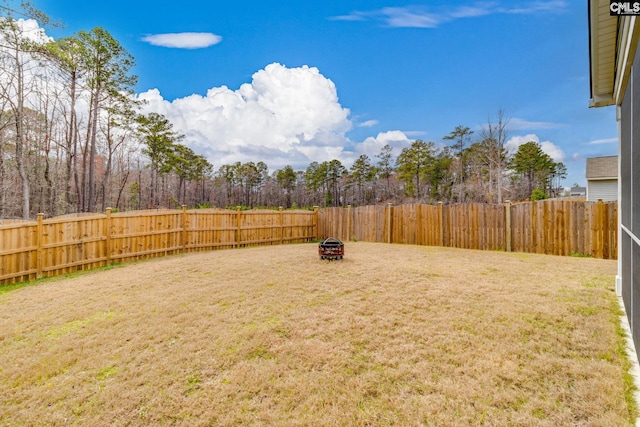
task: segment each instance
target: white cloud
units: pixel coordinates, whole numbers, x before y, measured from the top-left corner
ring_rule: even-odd
[[[596,145],[609,144],[618,143],[618,138],[616,137],[614,138],[610,138],[594,140],[587,143],[589,145]]]
[[[375,137],[367,137],[357,148],[361,154],[366,154],[371,158],[373,158],[380,153],[381,149],[386,145],[390,145],[391,147],[396,148],[396,156],[401,148],[409,146],[412,142],[403,131],[396,130],[391,131],[381,132]]]
[[[27,42],[42,45],[53,41],[38,24],[34,19],[17,19],[11,22],[15,25],[17,40],[7,41],[5,34],[0,32],[0,57],[8,53],[8,59],[17,57],[21,64],[22,78],[20,82],[16,79],[16,64],[4,63],[0,68],[0,83],[5,99],[16,99],[17,93],[21,91],[24,98],[25,108],[36,110],[42,109],[42,93],[49,90],[54,91],[59,91],[63,89],[63,84],[55,77],[58,73],[55,66],[48,62],[42,61],[35,55],[24,51],[20,52],[13,51],[11,46],[15,46],[16,41],[20,43]],[[0,17],[0,25],[6,25],[7,18]],[[19,83],[25,86],[20,90]]]
[[[378,124],[378,120],[368,120],[358,124],[358,127],[372,127]]]
[[[425,131],[418,130],[414,131],[408,131],[404,130],[403,133],[408,136],[414,136],[418,137],[419,136],[423,136],[427,134]]]
[[[439,23],[446,19],[445,17],[434,14],[412,9],[412,8],[399,8],[383,8],[380,12],[387,24],[392,27],[425,28],[433,28],[437,27]]]
[[[159,46],[171,48],[192,49],[205,48],[220,43],[223,37],[207,32],[183,32],[181,33],[170,33],[149,35],[142,38],[142,40],[156,46]]]
[[[566,11],[568,2],[560,0],[551,0],[549,1],[538,1],[517,3],[511,2],[508,7],[502,7],[496,2],[478,2],[471,6],[448,7],[433,11],[420,7],[409,6],[405,7],[389,7],[371,11],[354,11],[347,15],[335,16],[329,19],[345,21],[357,21],[376,20],[384,22],[388,27],[403,28],[435,28],[444,23],[464,18],[473,18],[495,14],[513,14],[558,13]]]
[[[174,129],[186,136],[184,143],[205,156],[217,167],[239,161],[265,161],[272,170],[289,164],[296,168],[306,168],[310,162],[349,158],[353,155],[344,149],[351,143],[345,135],[352,127],[348,110],[340,105],[334,83],[322,75],[317,68],[305,66],[290,69],[276,62],[253,74],[251,83],[244,84],[236,91],[223,86],[210,89],[205,96],[193,95],[170,102],[162,98],[160,92],[154,89],[141,94],[139,98],[147,101],[146,110],[164,114],[174,125]]]
[[[541,12],[561,12],[565,10],[568,5],[566,1],[560,0],[553,0],[549,1],[536,1],[529,3],[525,3],[521,5],[513,5],[510,7],[501,9],[501,12],[505,13],[514,14],[531,14]]]
[[[135,96],[145,102],[142,113],[157,112],[167,117],[173,125],[175,131],[185,135],[183,142],[199,154],[205,155],[216,167],[237,162],[264,161],[271,170],[282,167],[288,164],[297,169],[304,169],[313,161],[319,162],[338,159],[348,168],[363,149],[372,145],[351,141],[346,135],[353,127],[349,110],[340,104],[334,83],[319,72],[318,68],[306,66],[290,68],[274,62],[253,74],[251,81],[234,90],[224,86],[211,88],[205,95],[193,95],[169,101],[164,98],[158,89],[151,89]],[[395,144],[409,140],[402,132],[392,131],[370,139],[377,142],[375,155],[386,141]],[[34,20],[20,20],[30,38],[45,41],[51,40]],[[75,111],[82,117],[86,117],[88,110],[88,99],[83,92],[78,99]],[[378,121],[369,120],[360,124],[366,127],[374,126]],[[39,99],[33,97],[33,108],[39,108]],[[47,84],[58,85],[59,81],[54,78],[48,80]],[[38,68],[38,78],[48,70]],[[0,82],[6,77],[0,72]],[[30,73],[27,78],[35,78]]]
[[[53,38],[47,36],[43,28],[40,28],[36,20],[32,19],[18,19],[14,21],[16,25],[20,30],[21,36],[29,40],[40,44],[44,44],[48,42],[53,41]],[[7,21],[6,17],[0,17],[0,21]]]
[[[363,21],[367,19],[367,13],[355,11],[350,14],[346,15],[334,16],[328,19],[331,19],[329,20],[346,21]]]
[[[549,141],[543,141],[540,143],[542,151],[549,155],[555,162],[564,162],[565,158],[564,151],[558,146]]]
[[[454,10],[450,15],[453,18],[462,18],[477,17],[487,15],[491,13],[491,9],[485,4],[480,4],[475,6],[462,6]]]
[[[547,154],[556,162],[565,162],[565,156],[564,152],[560,147],[549,141],[540,141],[539,137],[535,134],[528,134],[524,136],[515,136],[511,138],[507,142],[505,147],[510,154],[514,154],[518,149],[519,146],[532,141],[539,144],[543,152]]]
[[[518,118],[510,118],[508,124],[509,130],[528,130],[549,129],[561,127],[563,125],[556,123],[552,122],[536,121],[529,121],[524,119]]]

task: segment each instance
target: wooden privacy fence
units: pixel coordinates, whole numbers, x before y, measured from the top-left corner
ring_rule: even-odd
[[[188,211],[184,208],[180,210],[157,210],[113,213],[108,208],[105,214],[76,215],[46,219],[39,215],[37,221],[32,221],[0,225],[0,285],[95,268],[118,262],[124,262],[181,253],[248,246],[306,242],[318,239],[317,211],[286,211],[282,210],[236,211],[213,209]]]
[[[359,240],[373,242],[400,243],[473,249],[511,251],[558,255],[584,255],[607,259],[617,259],[617,202],[590,202],[570,200],[547,200],[535,202],[494,204],[474,204],[434,205],[368,206],[353,208],[326,208],[320,210],[318,220],[319,238],[335,237],[345,240]]]
[[[111,264],[180,253],[247,246],[304,242],[331,237],[350,240],[538,253],[560,255],[578,254],[607,259],[617,259],[617,203],[548,200],[544,201],[513,204],[482,204],[374,206],[351,208],[327,208],[311,211],[280,211],[180,210],[158,210],[117,213],[78,215],[45,219],[40,214],[37,221],[18,222],[0,225],[0,285],[95,268]]]

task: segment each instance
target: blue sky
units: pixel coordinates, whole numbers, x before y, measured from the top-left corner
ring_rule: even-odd
[[[234,161],[265,161],[271,170],[290,164],[302,170],[311,162],[338,158],[347,166],[362,153],[373,159],[385,143],[392,144],[395,156],[415,138],[438,143],[459,124],[472,128],[477,136],[488,119],[495,120],[500,109],[510,120],[511,147],[535,139],[551,156],[566,163],[570,174],[563,184],[584,183],[585,157],[617,154],[615,108],[589,109],[587,1],[413,1],[381,0],[301,1],[280,0],[242,1],[82,1],[36,0],[34,5],[65,24],[63,29],[47,29],[47,33],[55,38],[100,26],[108,30],[135,58],[139,82],[135,91],[150,102],[147,108],[165,114],[186,137],[185,143],[209,158],[216,168]]]

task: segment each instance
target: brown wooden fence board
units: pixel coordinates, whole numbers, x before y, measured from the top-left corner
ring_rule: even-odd
[[[0,284],[7,284],[104,266],[112,262],[123,262],[187,252],[255,245],[307,242],[316,239],[318,234],[318,211],[253,211],[205,210],[188,211],[184,209],[180,211],[172,210],[150,210],[112,214],[108,209],[106,214],[72,215],[44,220],[40,214],[37,221],[0,224]]]
[[[336,237],[344,240],[348,234],[356,240],[453,247],[488,250],[507,250],[508,243],[512,251],[559,255],[580,254],[614,260],[617,256],[617,203],[602,203],[567,200],[546,200],[513,204],[460,204],[435,206],[431,205],[412,205],[345,208],[326,208],[319,211],[319,238]],[[507,213],[509,217],[510,227],[507,231]]]
[[[110,214],[75,215],[35,221],[0,224],[0,285],[107,265],[111,262],[122,262],[178,253],[255,245],[291,243],[334,237],[341,239],[492,250],[506,250],[509,242],[512,251],[563,255],[580,254],[609,259],[617,258],[618,237],[617,232],[618,203],[600,203],[558,200],[499,205],[484,204],[371,206],[351,208],[326,208],[319,211],[234,211],[214,209],[200,210],[153,210]],[[508,214],[510,229],[506,228]]]
[[[153,257],[162,256],[178,253],[182,248],[182,216],[180,212],[165,210],[160,211],[142,211],[137,215],[132,213],[116,214],[111,215],[109,232],[110,242],[109,254],[112,261],[125,262]]]
[[[385,206],[365,206],[363,207],[358,207],[353,209],[352,222],[352,238],[356,240],[362,241],[383,242],[385,238],[385,229],[386,225],[385,218]]]
[[[35,278],[37,271],[36,267],[37,247],[36,235],[37,223],[32,221],[30,222],[16,222],[0,225],[0,283],[14,283]]]

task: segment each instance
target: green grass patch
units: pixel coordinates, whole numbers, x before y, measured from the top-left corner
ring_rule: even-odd
[[[105,266],[91,270],[80,270],[64,274],[64,275],[50,277],[46,277],[12,284],[0,285],[0,296],[19,289],[31,286],[39,285],[56,281],[71,279],[87,274],[93,273],[97,271],[106,271],[125,266],[126,264],[122,263],[112,263]],[[135,261],[127,264],[135,264]]]
[[[87,327],[93,323],[110,319],[116,316],[111,312],[98,312],[84,319],[80,319],[65,323],[61,325],[53,327],[46,332],[45,335],[48,340],[55,340]]]
[[[116,375],[118,371],[118,367],[114,366],[107,366],[107,367],[100,369],[97,375],[96,374],[96,379],[99,381],[103,381],[107,379]]]

